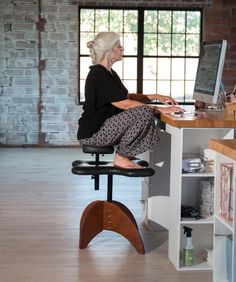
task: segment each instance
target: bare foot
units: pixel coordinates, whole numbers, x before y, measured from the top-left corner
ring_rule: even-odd
[[[133,163],[129,158],[120,156],[118,155],[116,155],[113,161],[114,166],[117,166],[122,168],[133,169],[137,169],[142,167],[137,164]]]

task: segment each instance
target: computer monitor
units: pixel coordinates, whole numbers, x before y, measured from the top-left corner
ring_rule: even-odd
[[[227,42],[226,40],[219,40],[221,41],[209,42],[204,42],[201,49],[200,55],[196,77],[193,96],[193,99],[209,104],[216,104],[220,90],[222,74],[224,65],[224,61],[226,52]]]

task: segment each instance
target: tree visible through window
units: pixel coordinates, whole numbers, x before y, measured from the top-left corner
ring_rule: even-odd
[[[175,98],[180,102],[185,103],[192,102],[192,96],[196,73],[200,49],[201,33],[201,11],[165,10],[127,9],[94,9],[80,8],[79,13],[79,80],[80,102],[84,102],[84,85],[91,61],[86,44],[89,40],[92,40],[97,33],[101,31],[114,31],[120,34],[121,39],[121,43],[124,47],[124,59],[120,62],[116,62],[113,67],[119,74],[123,82],[130,92],[147,94],[156,93],[165,94]]]

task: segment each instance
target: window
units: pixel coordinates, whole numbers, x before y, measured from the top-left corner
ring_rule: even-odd
[[[124,56],[122,62],[116,62],[113,66],[114,70],[118,73],[129,92],[148,94],[157,93],[168,95],[176,99],[181,103],[189,103],[193,102],[192,97],[200,49],[201,35],[201,11],[182,10],[132,9],[99,9],[79,8],[79,95],[81,104],[84,100],[84,85],[91,61],[86,43],[93,38],[98,32],[109,30],[119,33],[121,38],[121,43],[124,47]]]

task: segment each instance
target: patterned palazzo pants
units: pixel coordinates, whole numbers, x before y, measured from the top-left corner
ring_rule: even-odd
[[[131,108],[111,117],[105,121],[100,130],[94,134],[89,138],[79,140],[80,144],[85,145],[99,146],[100,147],[113,145],[116,149],[116,153],[121,156],[131,158],[135,156],[151,149],[154,145],[158,143],[159,139],[159,133],[160,129],[155,125],[154,118],[153,110],[146,106],[140,106]]]

